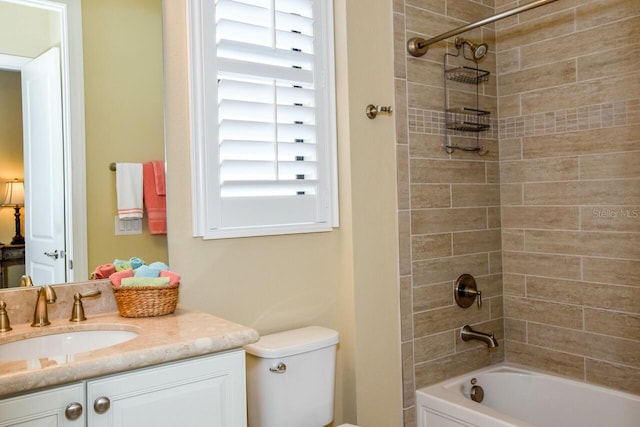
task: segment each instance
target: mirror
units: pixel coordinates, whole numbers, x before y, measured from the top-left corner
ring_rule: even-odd
[[[0,5],[44,7],[55,11],[61,5],[66,17],[59,26],[69,23],[68,31],[60,30],[60,43],[63,60],[65,52],[69,55],[68,76],[63,67],[63,86],[67,77],[68,97],[63,97],[63,109],[71,120],[64,143],[68,144],[65,154],[65,200],[71,201],[65,212],[67,239],[72,249],[70,256],[74,265],[67,280],[87,280],[90,272],[98,265],[135,256],[152,261],[167,261],[166,236],[150,235],[145,224],[141,235],[115,236],[114,217],[116,213],[115,174],[108,169],[111,162],[141,162],[164,159],[162,99],[162,5],[160,0],[127,1],[75,0],[0,0]],[[13,219],[11,209],[0,209],[0,222],[11,232],[0,235],[0,240],[7,244],[13,234]],[[0,28],[0,54],[22,31],[15,31],[8,36]],[[4,181],[22,176],[0,169],[0,179]],[[76,4],[78,20],[85,32],[71,25]],[[83,104],[74,117],[73,108]],[[23,211],[23,223],[29,216]],[[8,16],[2,12],[2,20]],[[53,17],[49,23],[59,20]],[[68,44],[65,51],[65,37]],[[55,29],[48,34],[55,34]]]

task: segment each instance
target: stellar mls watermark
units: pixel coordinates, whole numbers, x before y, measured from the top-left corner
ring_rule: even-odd
[[[595,209],[595,207],[592,211],[592,215],[594,218],[613,219],[635,219],[640,218],[640,209],[634,208],[601,208]]]

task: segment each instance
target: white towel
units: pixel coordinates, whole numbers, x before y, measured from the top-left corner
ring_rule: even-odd
[[[143,218],[143,168],[141,163],[116,163],[116,185],[118,213],[120,219],[135,218]]]

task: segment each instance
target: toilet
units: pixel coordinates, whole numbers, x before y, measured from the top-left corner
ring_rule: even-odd
[[[333,421],[336,353],[338,332],[317,325],[303,328],[262,336],[257,342],[245,346],[246,355],[248,423],[248,427],[323,427]],[[352,426],[344,423],[343,427]]]

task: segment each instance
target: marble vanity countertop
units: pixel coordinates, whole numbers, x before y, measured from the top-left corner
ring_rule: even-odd
[[[28,322],[12,326],[14,330],[0,334],[0,344],[40,335],[88,330],[123,330],[140,334],[131,340],[109,347],[83,353],[52,358],[42,358],[26,360],[0,361],[0,398],[46,387],[54,386],[154,365],[233,349],[258,340],[258,333],[253,329],[198,311],[178,307],[173,314],[158,317],[142,318],[123,318],[116,312],[87,315],[88,320],[78,323],[70,323],[67,318],[50,319],[51,325],[41,328],[32,328]]]

